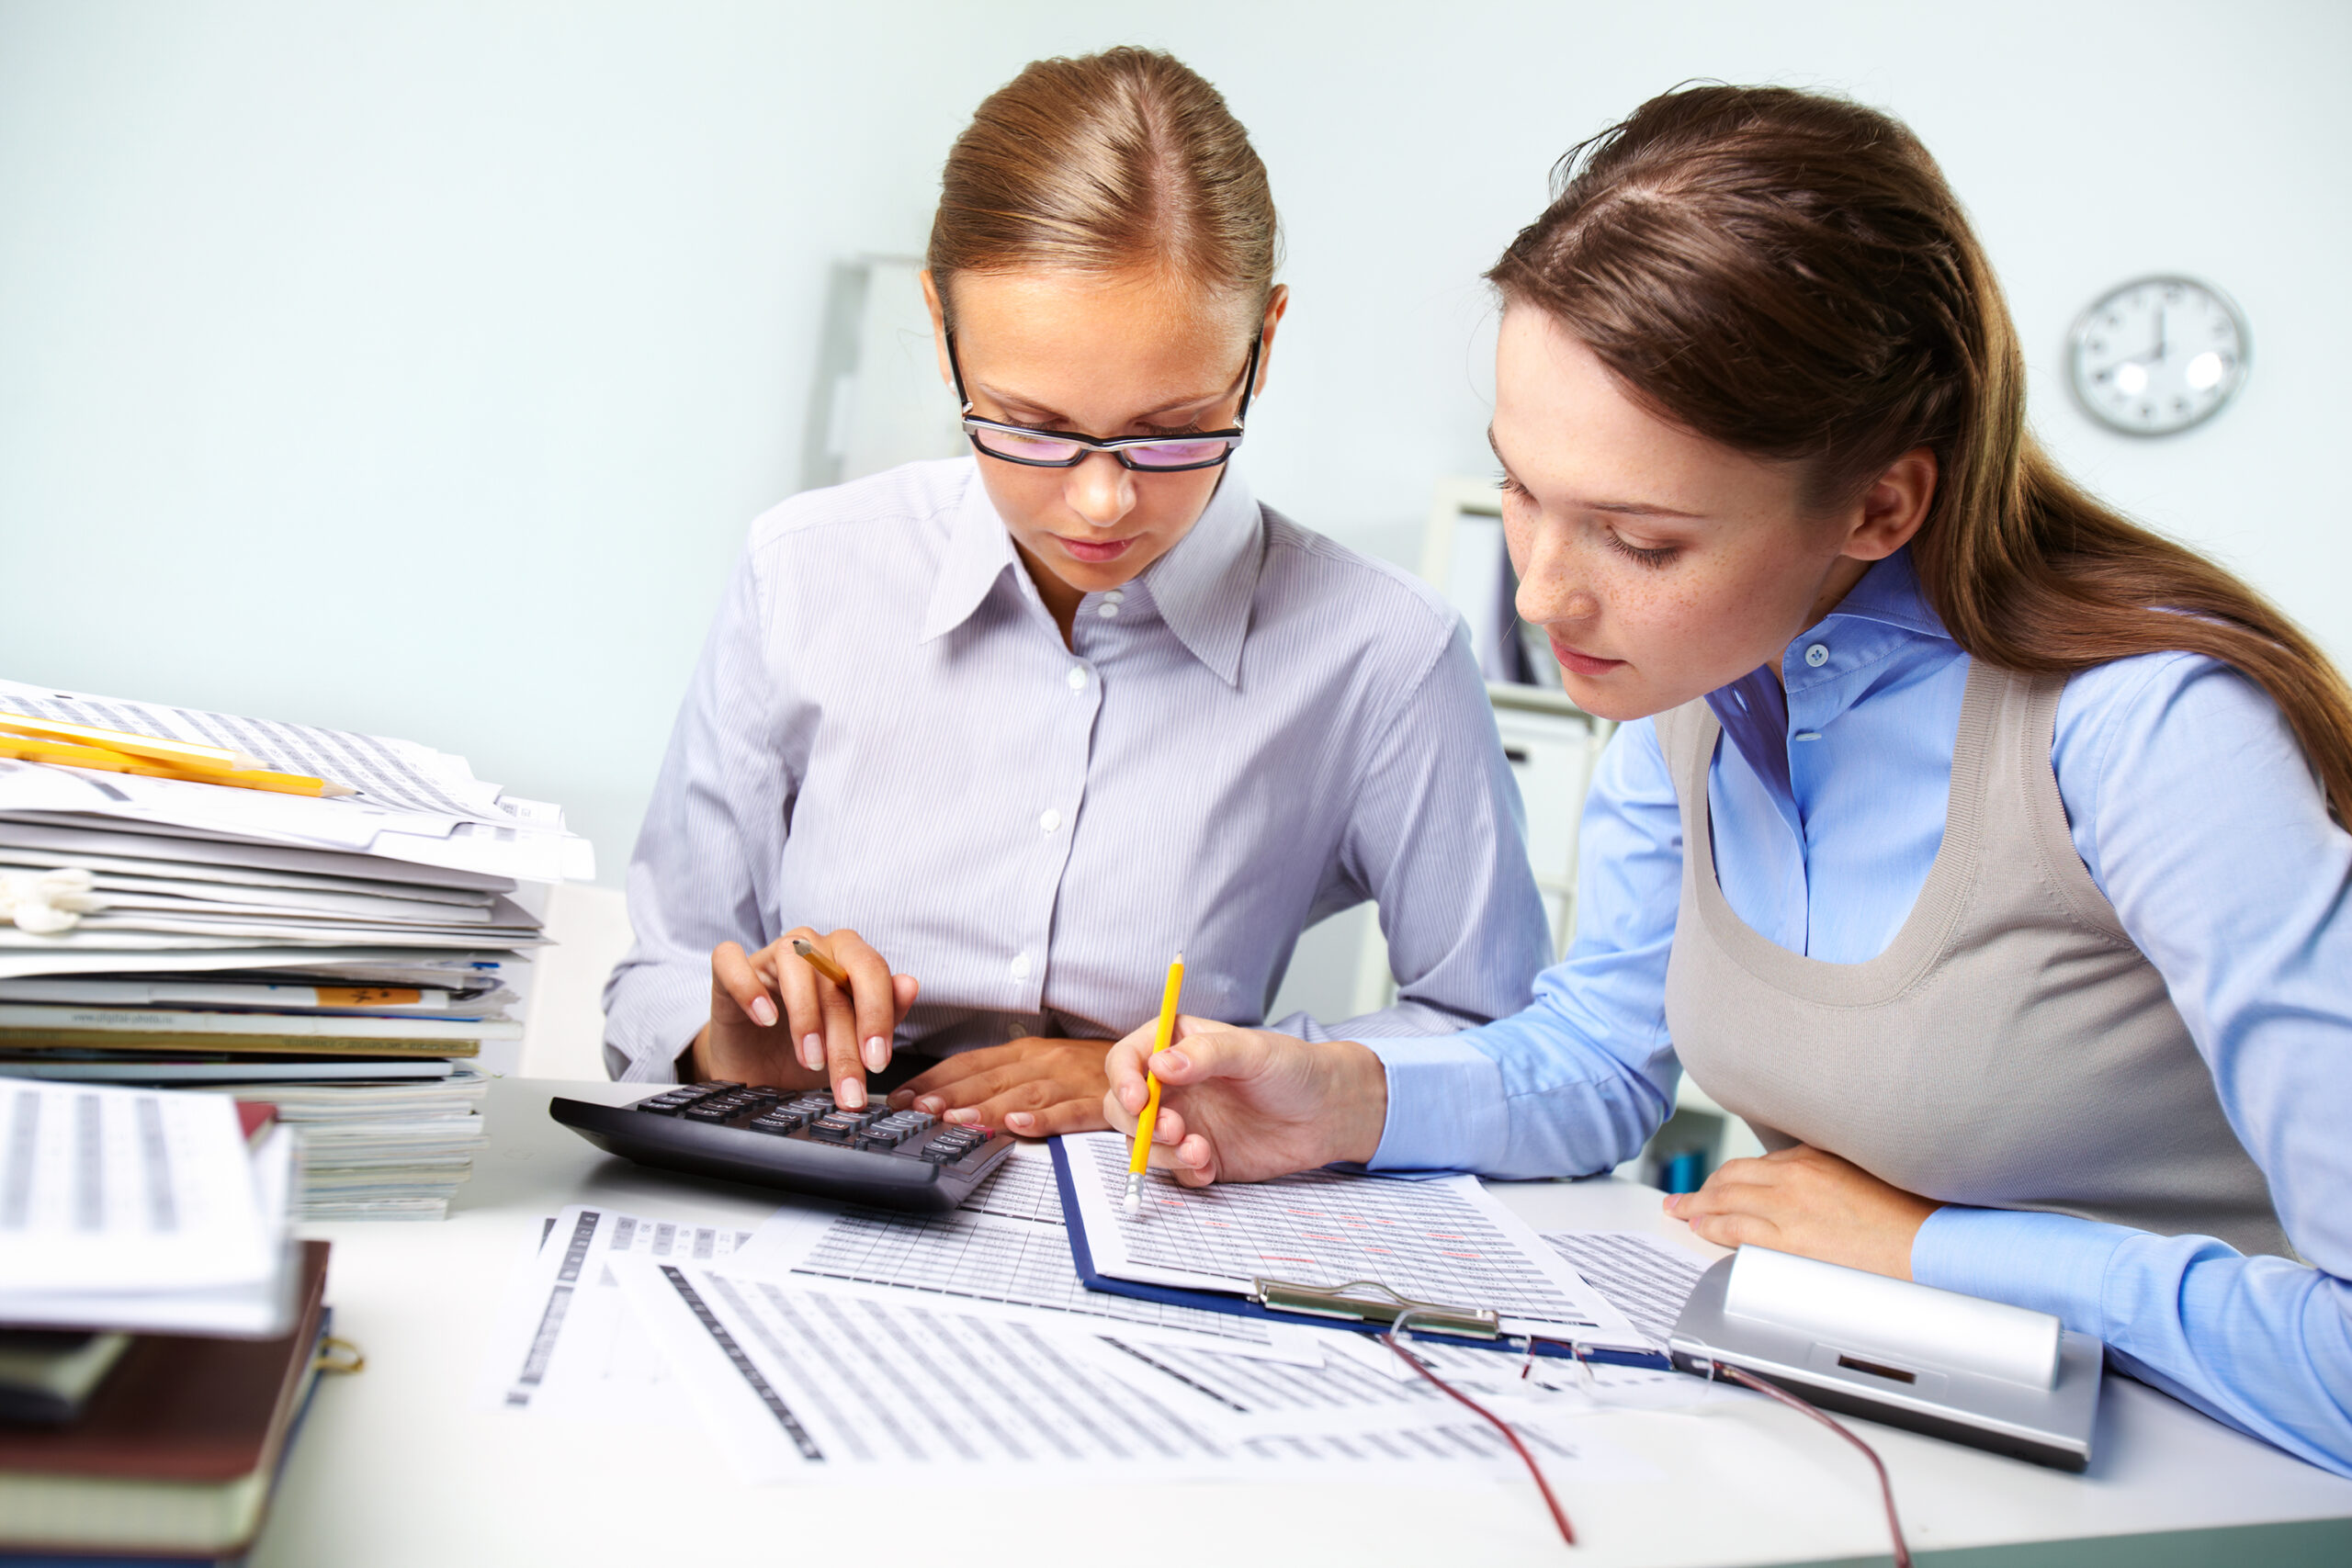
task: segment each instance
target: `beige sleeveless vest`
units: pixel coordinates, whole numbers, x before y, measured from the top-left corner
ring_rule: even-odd
[[[1831,964],[1789,952],[1746,925],[1725,901],[1714,871],[1707,779],[1721,727],[1702,701],[1659,716],[1657,730],[1679,802],[1684,850],[1680,904],[1665,989],[1668,1030],[1685,1070],[1720,1104],[1747,1119],[1769,1149],[1801,1142],[1838,1154],[1896,1186],[1942,1202],[2054,1212],[2171,1235],[2214,1235],[2245,1252],[2291,1255],[2263,1176],[2228,1124],[2211,1078],[2158,974],[2132,944],[2074,850],[2049,755],[2063,679],[2016,677],[1976,660],[1970,671],[1955,750],[1944,839],[1913,911],[1883,953],[1858,964]]]

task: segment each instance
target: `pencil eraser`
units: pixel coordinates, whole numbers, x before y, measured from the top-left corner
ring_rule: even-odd
[[[1131,1216],[1139,1213],[1141,1206],[1140,1195],[1131,1190],[1125,1197],[1123,1207],[1125,1213]]]

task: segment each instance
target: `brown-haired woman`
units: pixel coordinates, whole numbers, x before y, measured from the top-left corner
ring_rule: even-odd
[[[1184,950],[1188,996],[1228,1017],[1262,1018],[1302,930],[1329,912],[1375,898],[1402,987],[1397,1004],[1348,1030],[1424,1035],[1521,1007],[1547,941],[1510,778],[1478,671],[1450,609],[1406,573],[1354,556],[1259,505],[1228,463],[1265,377],[1287,296],[1275,283],[1276,218],[1263,166],[1212,86],[1168,55],[1128,49],[1035,63],[985,102],[947,158],[926,277],[944,379],[956,389],[975,453],[796,497],[756,522],[682,711],[628,877],[637,945],[607,987],[606,1056],[616,1077],[831,1088],[843,1107],[865,1106],[865,1074],[944,1058],[890,1096],[894,1109],[1038,1135],[1101,1124],[1107,1043],[1156,1012],[1169,955]],[[789,948],[808,939],[851,976],[846,995]]]
[[[1172,1087],[1156,1134],[1179,1180],[1246,1179],[1339,1159],[1524,1175],[1599,1172],[1633,1155],[1668,1110],[1679,1069],[1752,1124],[1773,1153],[1731,1163],[1668,1208],[1712,1242],[1762,1245],[2053,1312],[2159,1386],[2317,1463],[2352,1472],[2352,709],[2342,680],[2300,631],[2223,570],[2128,523],[2066,482],[2025,433],[2022,355],[1992,272],[1932,159],[1901,124],[1849,102],[1792,91],[1712,86],[1667,94],[1569,158],[1562,193],[1491,272],[1504,300],[1493,427],[1522,616],[1547,627],[1573,695],[1625,724],[1600,770],[1585,819],[1577,939],[1523,1014],[1442,1040],[1315,1046],[1197,1021],[1152,1069]],[[1143,1089],[1141,1042],[1114,1049],[1110,1117],[1130,1126]]]

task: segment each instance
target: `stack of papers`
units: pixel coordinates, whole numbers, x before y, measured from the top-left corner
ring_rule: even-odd
[[[548,1219],[495,1328],[478,1387],[480,1404],[525,1416],[707,1431],[746,1480],[867,1483],[910,1471],[1007,1484],[1091,1479],[1350,1480],[1442,1487],[1524,1483],[1502,1436],[1437,1390],[1381,1341],[1362,1334],[1086,1290],[1080,1278],[1050,1162],[1041,1149],[1018,1148],[956,1213],[928,1216],[799,1201],[752,1232],[578,1205]],[[1411,1352],[1510,1423],[1555,1482],[1654,1477],[1647,1462],[1601,1438],[1587,1418],[1599,1410],[1707,1413],[1747,1396],[1672,1372],[1546,1359],[1422,1338]],[[1526,1236],[1541,1272],[1597,1315],[1623,1322],[1611,1293],[1624,1277],[1668,1295],[1689,1260],[1642,1236],[1600,1237],[1591,1277],[1565,1261],[1570,1248]]]
[[[300,1258],[288,1229],[297,1147],[288,1130],[271,1127],[250,1144],[234,1104],[218,1096],[18,1080],[0,1083],[0,1232],[7,1233],[6,1269],[0,1272],[0,1326],[263,1337],[284,1334],[291,1324]]]
[[[592,876],[590,845],[564,829],[560,808],[520,799],[473,777],[464,760],[410,742],[311,727],[0,682],[0,715],[231,750],[277,773],[332,782],[342,794],[306,795],[0,757],[0,1076],[206,1088],[274,1104],[301,1134],[306,1152],[298,1210],[304,1218],[439,1216],[481,1144],[481,1057],[520,1040],[514,1004],[528,952],[545,943],[538,919],[515,897],[521,883]]]

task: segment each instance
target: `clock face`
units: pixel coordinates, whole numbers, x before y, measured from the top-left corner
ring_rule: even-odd
[[[2137,435],[2165,435],[2187,429],[2215,414],[2243,383],[2251,347],[2245,324],[2235,306],[2214,288],[2182,276],[2153,276],[2122,285],[2091,306],[2077,319],[2070,337],[2070,368],[2074,391],[2086,412],[2116,430]]]

